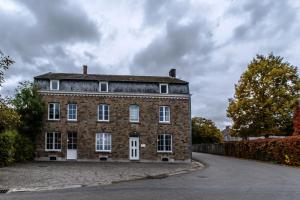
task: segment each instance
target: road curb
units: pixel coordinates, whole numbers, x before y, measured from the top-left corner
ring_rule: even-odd
[[[177,171],[170,173],[165,173],[154,175],[144,174],[146,175],[126,180],[114,181],[109,181],[106,183],[85,184],[68,185],[62,186],[56,186],[42,187],[22,188],[21,187],[17,188],[5,188],[6,192],[5,191],[6,194],[10,193],[21,192],[30,192],[49,191],[54,190],[69,189],[85,187],[89,187],[98,186],[103,185],[101,186],[107,185],[125,182],[135,181],[139,180],[156,179],[161,179],[177,175],[184,174],[195,171],[200,170],[204,168],[204,166],[201,162],[194,160],[192,160],[192,164],[193,166],[189,169],[185,169]]]

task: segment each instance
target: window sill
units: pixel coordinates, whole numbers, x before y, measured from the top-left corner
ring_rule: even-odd
[[[61,152],[61,149],[45,149],[46,152]]]
[[[97,120],[97,123],[110,123],[109,119],[108,121],[104,120],[103,120]]]
[[[97,150],[94,152],[99,153],[111,153],[111,150]]]
[[[160,120],[159,124],[171,124],[171,122],[161,122]]]
[[[79,121],[77,120],[67,120],[68,123],[77,123]]]
[[[171,151],[157,151],[157,153],[168,153],[169,154],[174,152]]]
[[[49,119],[46,121],[51,122],[60,122],[60,119]]]
[[[137,121],[136,122],[130,121],[128,122],[131,124],[141,124],[141,122]]]

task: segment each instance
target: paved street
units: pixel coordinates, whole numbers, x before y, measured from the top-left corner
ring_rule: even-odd
[[[205,163],[207,167],[202,170],[180,175],[170,177],[163,179],[155,179],[126,182],[104,186],[92,187],[87,187],[72,189],[38,192],[14,193],[0,195],[0,199],[29,199],[33,200],[44,199],[53,199],[57,200],[64,199],[128,199],[132,200],[137,199],[200,199],[216,200],[225,199],[236,200],[234,199],[251,200],[259,199],[268,200],[286,200],[300,199],[300,168],[287,167],[260,162],[206,154],[194,153],[194,158],[199,159]]]
[[[139,179],[146,177],[161,176],[163,175],[176,173],[184,171],[194,170],[196,166],[196,162],[192,164],[188,163],[135,163],[123,162],[119,163],[115,162],[29,162],[31,163],[19,164],[7,167],[0,168],[0,188],[8,188],[13,191],[28,191],[45,190],[59,188],[65,188],[87,186],[94,186],[108,184],[116,182]]]

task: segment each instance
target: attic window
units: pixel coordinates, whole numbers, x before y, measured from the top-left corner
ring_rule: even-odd
[[[164,93],[167,94],[168,92],[168,84],[160,84],[160,93]]]
[[[99,91],[102,92],[108,92],[108,82],[99,82]]]
[[[50,80],[50,90],[59,90],[59,80]]]

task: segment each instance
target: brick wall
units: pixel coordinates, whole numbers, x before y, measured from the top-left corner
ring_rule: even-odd
[[[118,97],[88,96],[67,96],[61,95],[57,96],[43,95],[43,99],[47,105],[50,102],[56,102],[60,103],[60,121],[48,121],[46,114],[44,118],[45,123],[44,130],[38,137],[37,152],[37,158],[45,158],[52,155],[66,158],[67,140],[67,131],[77,131],[77,143],[78,159],[92,159],[99,160],[99,156],[107,156],[113,160],[128,160],[129,154],[129,137],[130,133],[135,132],[139,133],[140,144],[146,144],[145,148],[140,148],[140,161],[146,160],[157,161],[166,156],[170,159],[181,161],[191,160],[189,151],[190,137],[189,104],[189,99],[161,98]],[[61,132],[62,140],[62,152],[45,152],[45,132],[57,131]],[[95,151],[95,134],[103,132],[112,133],[112,149],[111,153],[100,153]],[[168,133],[172,134],[172,140],[173,144],[172,153],[157,153],[157,135],[162,133]],[[97,105],[106,104],[110,105],[110,122],[97,122]],[[171,110],[171,124],[163,124],[159,123],[159,106],[163,105],[170,106]],[[140,106],[140,123],[129,123],[129,107],[132,103]],[[77,103],[77,122],[67,122],[67,103]]]

